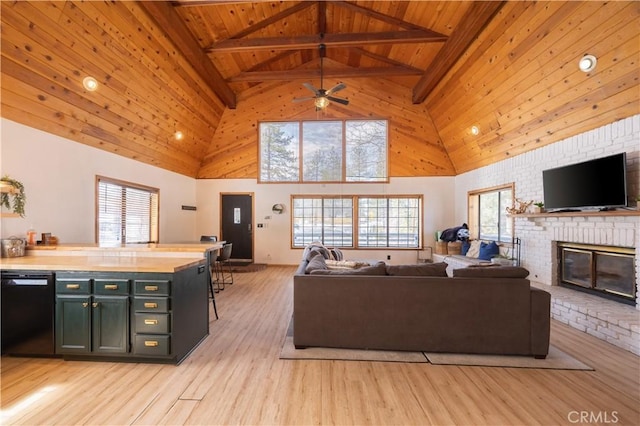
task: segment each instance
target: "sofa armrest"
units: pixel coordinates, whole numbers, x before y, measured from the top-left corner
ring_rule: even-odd
[[[549,351],[550,329],[550,311],[551,295],[547,291],[531,287],[531,344],[532,354],[537,358],[545,358]]]

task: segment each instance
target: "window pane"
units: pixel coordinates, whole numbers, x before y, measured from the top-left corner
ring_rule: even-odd
[[[138,188],[99,178],[98,185],[97,201],[98,207],[97,215],[98,243],[108,245],[127,243],[145,243],[158,241],[158,224],[159,196],[157,190]]]
[[[327,181],[342,181],[342,121],[320,121],[318,122],[303,122],[303,180],[316,182]]]
[[[506,208],[512,206],[512,193],[511,189],[500,191],[500,205],[499,210],[500,218],[499,216],[500,236],[499,241],[506,242],[512,241],[513,233],[512,226],[513,222],[509,217],[508,219]]]
[[[499,205],[499,197],[498,192],[491,192],[491,193],[480,194],[480,239],[498,241]]]
[[[322,201],[324,201],[323,218],[323,243],[328,246],[335,247],[353,247],[353,200],[350,198],[346,199],[340,198],[327,198]]]
[[[260,123],[260,180],[264,182],[276,182],[299,181],[299,122],[268,122],[266,123]]]
[[[310,243],[322,240],[322,198],[294,198],[293,203],[294,212],[293,225],[293,247],[303,247]]]
[[[358,247],[387,247],[387,200],[383,198],[358,198]]]
[[[346,139],[345,143],[346,153],[346,181],[387,181],[387,120],[350,120],[346,122]]]
[[[420,199],[416,197],[401,198],[358,198],[359,225],[358,232],[358,247],[393,247],[414,248],[420,246]]]
[[[419,200],[416,198],[391,198],[389,201],[389,238],[388,247],[419,247],[419,223],[420,219],[419,210]]]

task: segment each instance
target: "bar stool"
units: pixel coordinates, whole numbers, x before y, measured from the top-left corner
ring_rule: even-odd
[[[230,259],[232,251],[232,243],[225,243],[220,251],[220,253],[217,257],[215,262],[216,284],[218,290],[224,290],[226,284],[230,284],[229,285],[233,284],[233,274]]]

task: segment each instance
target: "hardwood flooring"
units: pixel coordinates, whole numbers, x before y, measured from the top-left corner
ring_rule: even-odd
[[[64,424],[155,425],[159,424],[244,425],[427,425],[543,425],[601,423],[632,425],[640,424],[640,362],[637,356],[559,323],[552,321],[552,343],[593,367],[596,371],[572,371],[450,366],[375,362],[282,360],[278,358],[292,311],[292,267],[271,266],[263,271],[235,274],[235,283],[217,295],[220,320],[210,322],[210,336],[179,366],[145,364],[89,362],[3,357],[1,368],[1,424]]]

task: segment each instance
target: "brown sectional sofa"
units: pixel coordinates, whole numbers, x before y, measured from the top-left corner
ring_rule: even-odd
[[[526,269],[509,267],[467,268],[454,271],[454,277],[446,277],[446,264],[433,265],[432,276],[417,276],[415,266],[408,267],[408,275],[403,275],[402,267],[382,266],[372,267],[370,273],[378,275],[360,275],[322,270],[317,272],[307,270],[308,260],[303,260],[294,277],[294,345],[300,349],[313,346],[344,348],[461,353],[527,355],[544,359],[548,353],[550,328],[550,293],[529,286]],[[385,271],[394,275],[380,274]]]

